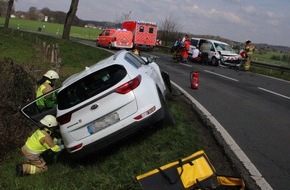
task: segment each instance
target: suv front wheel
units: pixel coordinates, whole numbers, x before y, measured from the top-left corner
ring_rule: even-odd
[[[218,66],[219,64],[219,60],[215,57],[213,57],[211,61],[211,64],[214,66]]]

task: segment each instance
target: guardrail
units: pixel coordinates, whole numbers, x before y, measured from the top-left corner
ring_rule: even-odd
[[[280,66],[269,64],[259,62],[253,61],[250,63],[255,66],[266,68],[280,71],[282,76],[284,72],[289,72],[290,74],[290,68],[288,67]]]

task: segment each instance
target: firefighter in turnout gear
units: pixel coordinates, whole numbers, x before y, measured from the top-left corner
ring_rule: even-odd
[[[244,68],[246,72],[247,71],[250,69],[250,66],[252,59],[253,52],[255,51],[255,47],[251,42],[251,40],[247,40],[245,43],[245,51],[246,55],[245,60],[245,64]]]
[[[37,98],[53,90],[53,88],[55,84],[55,81],[60,78],[59,77],[58,73],[53,70],[49,70],[43,75],[42,79],[37,82],[36,98]],[[41,111],[45,109],[48,109],[54,107],[56,104],[56,94],[54,93],[50,95],[52,96],[42,98],[36,101],[36,103],[38,107]]]
[[[40,119],[41,127],[34,132],[27,140],[25,144],[21,149],[21,152],[26,161],[24,164],[18,164],[16,167],[16,176],[22,176],[32,174],[37,174],[45,172],[48,170],[45,160],[42,158],[41,154],[48,150],[52,150],[54,152],[59,152],[64,149],[64,145],[62,145],[60,139],[53,138],[53,134],[55,133],[58,128],[58,123],[55,117],[51,115],[47,115],[42,119]]]
[[[135,55],[137,55],[141,56],[140,50],[138,48],[134,47],[132,51]]]

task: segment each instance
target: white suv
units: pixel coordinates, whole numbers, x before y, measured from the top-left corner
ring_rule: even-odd
[[[116,53],[112,56],[90,67],[79,73],[73,75],[64,81],[61,87],[56,90],[57,94],[57,104],[56,108],[42,112],[38,110],[34,101],[22,108],[21,112],[35,123],[38,123],[40,118],[49,113],[55,114],[60,125],[60,132],[66,148],[69,153],[74,157],[83,156],[96,150],[101,149],[114,142],[146,126],[150,126],[164,119],[168,111],[165,104],[165,94],[166,88],[158,66],[153,60],[142,58],[128,51],[123,50]],[[44,99],[45,96],[39,97]]]

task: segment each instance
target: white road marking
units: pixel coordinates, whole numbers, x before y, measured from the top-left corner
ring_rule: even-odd
[[[258,89],[268,92],[272,94],[277,95],[279,96],[290,100],[290,97],[277,93],[273,91],[271,91],[267,89],[261,88],[263,87],[258,87]]]
[[[275,80],[282,81],[283,82],[290,83],[290,81],[283,79],[277,78],[270,76],[265,75],[257,73],[256,74],[261,76],[264,77],[269,78]]]
[[[238,82],[239,82],[239,80],[229,77],[228,77],[224,75],[223,75],[213,72],[206,70],[204,70],[205,72],[215,75],[225,78],[231,80]]]
[[[188,67],[192,67],[192,66],[184,63],[180,63],[180,64]]]

